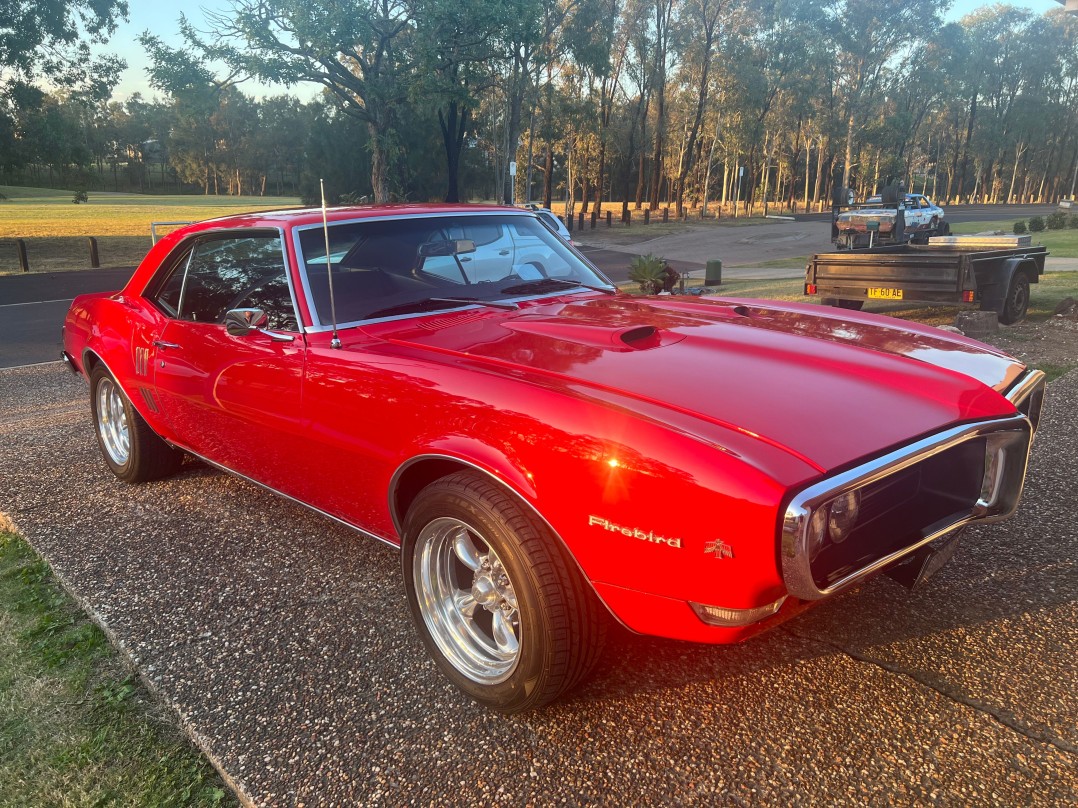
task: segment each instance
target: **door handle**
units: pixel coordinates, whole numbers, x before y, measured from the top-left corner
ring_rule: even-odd
[[[504,250],[499,251],[499,255],[504,256],[508,255],[510,254],[510,250],[506,249],[502,249]]]
[[[178,349],[182,347],[182,346],[176,343],[168,342],[161,340],[154,340],[153,343],[154,346],[163,349]]]

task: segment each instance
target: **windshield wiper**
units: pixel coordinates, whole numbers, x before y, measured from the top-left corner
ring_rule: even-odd
[[[467,304],[472,304],[507,310],[516,310],[520,308],[517,304],[510,302],[486,300],[472,297],[433,297],[428,299],[434,302],[441,302]]]
[[[528,281],[501,289],[500,294],[518,294],[532,291],[537,292],[546,291],[546,285],[553,284],[558,287],[572,287],[591,290],[608,294],[617,294],[616,288],[591,285],[575,280],[548,277]]]
[[[371,319],[415,312],[422,312],[432,307],[453,306],[466,305],[479,305],[502,309],[515,310],[519,308],[517,304],[499,301],[490,301],[473,298],[453,297],[427,297],[376,310],[366,315],[361,319]]]

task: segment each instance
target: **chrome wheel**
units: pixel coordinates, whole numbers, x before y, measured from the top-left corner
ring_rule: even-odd
[[[457,519],[444,517],[430,521],[418,535],[412,572],[419,609],[430,636],[446,659],[462,674],[478,684],[488,685],[502,682],[510,677],[517,665],[520,653],[521,628],[517,597],[513,584],[502,562],[486,540],[475,530]]]
[[[111,378],[105,377],[98,382],[97,389],[96,424],[102,445],[111,460],[118,466],[125,466],[130,456],[130,436],[124,399],[121,391]]]

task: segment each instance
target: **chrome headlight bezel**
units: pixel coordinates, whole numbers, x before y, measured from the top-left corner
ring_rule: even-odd
[[[1024,481],[1032,430],[1030,420],[1021,414],[1008,417],[955,427],[921,440],[857,467],[823,480],[794,495],[786,510],[781,529],[780,556],[783,580],[790,595],[806,600],[816,600],[847,588],[945,534],[972,522],[990,522],[1005,519],[1016,510]],[[851,491],[865,488],[942,453],[974,440],[984,440],[986,461],[980,491],[988,494],[988,499],[979,498],[967,513],[933,526],[926,533],[907,545],[888,553],[826,585],[817,585],[811,564],[826,545],[829,509],[835,499]],[[1004,453],[989,468],[989,448]]]

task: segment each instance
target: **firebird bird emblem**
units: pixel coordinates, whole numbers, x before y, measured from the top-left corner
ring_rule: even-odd
[[[733,559],[734,555],[733,548],[728,544],[719,539],[716,539],[705,544],[705,553],[712,554],[719,559],[726,558]]]
[[[608,531],[654,544],[660,544],[679,549],[683,546],[680,538],[670,538],[658,535],[651,531],[646,532],[638,528],[627,527],[619,525],[599,516],[591,515],[588,522],[589,526],[598,526]]]

